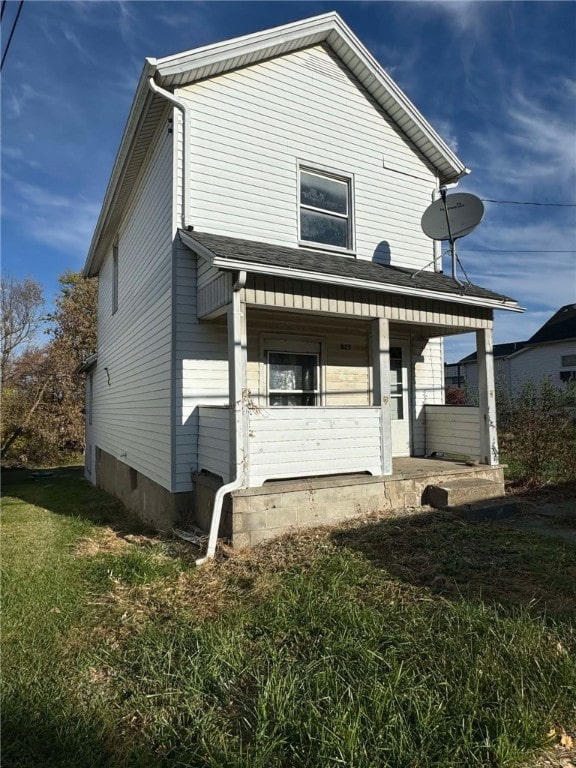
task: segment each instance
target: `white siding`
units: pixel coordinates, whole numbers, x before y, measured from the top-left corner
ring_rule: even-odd
[[[433,259],[433,245],[420,229],[420,217],[430,202],[435,176],[411,145],[321,45],[197,83],[177,92],[189,101],[192,111],[191,125],[192,159],[191,178],[192,198],[189,204],[191,222],[197,230],[291,246],[298,245],[297,161],[311,166],[354,174],[355,230],[358,257],[372,259],[377,251],[380,258],[391,263],[421,268]]]
[[[526,348],[507,358],[495,360],[495,373],[496,385],[511,395],[529,383],[539,385],[543,380],[548,378],[556,386],[563,386],[559,375],[562,368],[562,356],[576,354],[576,343],[573,339],[568,341],[550,343]],[[478,392],[478,370],[477,361],[465,364],[466,387],[473,398]]]
[[[426,416],[426,454],[429,455],[434,452],[454,453],[466,455],[478,460],[481,454],[480,443],[480,430],[479,407],[435,405],[425,408]]]
[[[198,466],[198,470],[206,470],[220,476],[225,484],[230,481],[230,412],[228,407],[217,407],[199,406]]]
[[[197,293],[196,288],[197,260],[188,249],[178,244],[175,254],[175,370],[174,374],[175,395],[174,492],[191,490],[191,472],[198,470],[198,455],[199,405],[216,406],[228,404],[228,377],[226,316],[213,321],[199,322],[197,315]]]
[[[98,335],[98,364],[94,374],[94,412],[90,440],[97,446],[166,488],[171,487],[171,335],[172,325],[171,304],[172,236],[172,138],[164,131],[152,153],[147,167],[134,194],[134,201],[121,226],[119,235],[118,282],[118,311],[112,315],[112,251],[108,254],[99,276]]]
[[[411,346],[411,359],[413,375],[412,448],[412,455],[421,456],[426,452],[425,443],[427,427],[427,414],[426,405],[444,404],[443,357],[443,344],[440,338],[425,340],[413,339]]]
[[[293,478],[335,474],[339,472],[369,472],[378,477],[382,472],[381,429],[381,410],[377,408],[327,408],[302,407],[298,408],[272,408],[249,412],[249,442],[248,485],[253,486],[260,485],[267,479]]]

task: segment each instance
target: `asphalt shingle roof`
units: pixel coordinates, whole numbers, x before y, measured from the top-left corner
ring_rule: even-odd
[[[367,260],[301,248],[293,248],[236,238],[188,230],[185,234],[188,242],[192,239],[209,250],[220,259],[226,259],[261,265],[267,265],[286,269],[311,271],[325,275],[379,283],[393,287],[402,287],[442,293],[449,295],[463,295],[493,301],[516,302],[509,297],[472,284],[465,284],[463,289],[450,276],[430,271],[418,272],[414,270],[388,265],[383,265]]]
[[[576,304],[570,304],[562,307],[528,340],[527,344],[534,344],[557,341],[561,341],[573,338],[576,338]]]

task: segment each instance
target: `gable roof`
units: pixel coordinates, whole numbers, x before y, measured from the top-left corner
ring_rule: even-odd
[[[562,307],[528,340],[527,344],[531,345],[536,344],[572,339],[576,338],[576,304],[569,304]]]
[[[249,272],[273,275],[399,294],[410,295],[487,307],[522,311],[514,299],[471,284],[465,285],[464,290],[451,278],[441,273],[412,270],[339,255],[300,248],[293,248],[236,238],[192,231],[179,230],[180,239],[186,246],[218,268],[226,270],[244,270]]]
[[[513,342],[497,344],[493,345],[493,356],[495,359],[504,358],[521,350],[526,346],[526,342]],[[473,352],[452,365],[457,365],[477,361],[477,351]]]
[[[513,342],[493,345],[493,358],[506,358],[525,350],[532,345],[576,339],[576,304],[569,304],[562,307],[531,337],[527,341]],[[476,362],[477,358],[477,351],[459,360],[456,364]]]
[[[469,171],[343,21],[336,12],[321,15],[159,59],[146,58],[113,168],[84,269],[85,276],[97,274],[102,259],[112,240],[144,162],[152,139],[170,105],[160,96],[150,90],[149,79],[153,78],[161,88],[170,90],[298,50],[320,44],[327,45],[355,77],[360,84],[436,170],[441,184],[456,181]]]

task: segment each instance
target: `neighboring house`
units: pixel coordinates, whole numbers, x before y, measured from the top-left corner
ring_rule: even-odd
[[[561,307],[531,338],[525,341],[494,345],[493,352],[496,384],[511,395],[530,382],[537,385],[546,378],[557,386],[561,386],[566,382],[576,380],[576,303]],[[447,365],[445,369],[446,386],[454,385],[455,377],[460,376],[460,386],[464,387],[473,395],[478,392],[478,370],[477,353],[475,352],[463,358],[457,363]]]
[[[439,247],[421,233],[420,218],[443,184],[454,183],[468,171],[335,12],[280,27],[156,60],[146,59],[91,245],[84,275],[99,277],[98,356],[88,367],[90,384],[86,471],[90,480],[115,493],[147,520],[166,526],[183,512],[203,519],[200,509],[218,509],[226,492],[234,491],[233,519],[268,480],[336,475],[333,503],[346,502],[345,474],[362,473],[384,478],[392,473],[392,457],[426,455],[431,431],[426,409],[443,401],[443,336],[476,330],[485,384],[477,429],[478,458],[489,465],[498,464],[490,355],[494,309],[520,310],[515,300],[476,286],[461,287],[438,270]]]

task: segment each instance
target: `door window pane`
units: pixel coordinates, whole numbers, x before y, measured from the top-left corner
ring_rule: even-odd
[[[391,419],[396,420],[404,419],[403,413],[404,409],[403,396],[404,385],[403,378],[402,355],[402,347],[390,347],[390,380],[391,402]]]

